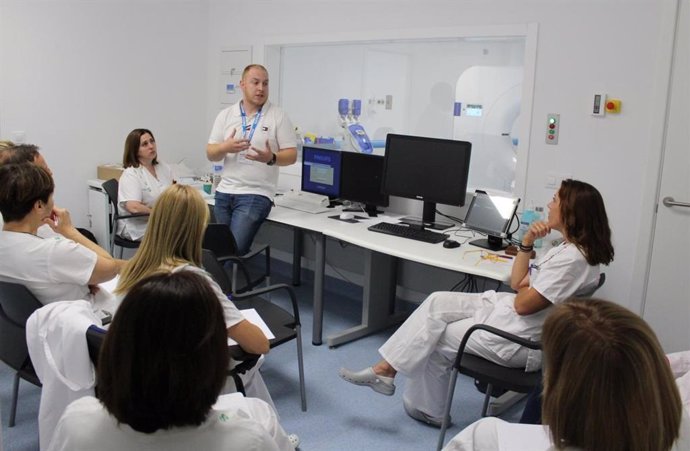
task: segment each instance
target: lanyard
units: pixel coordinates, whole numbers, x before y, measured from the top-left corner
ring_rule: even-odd
[[[251,144],[252,138],[257,126],[258,122],[260,119],[262,112],[261,108],[256,112],[255,118],[249,131],[249,135],[247,136],[247,127],[246,118],[247,116],[243,108],[242,104],[241,102],[239,106],[242,120],[242,132],[243,138],[247,138]]]

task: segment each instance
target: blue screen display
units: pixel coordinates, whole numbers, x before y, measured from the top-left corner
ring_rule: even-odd
[[[302,191],[320,194],[335,198],[340,197],[341,161],[341,151],[308,147],[303,147],[302,164]]]

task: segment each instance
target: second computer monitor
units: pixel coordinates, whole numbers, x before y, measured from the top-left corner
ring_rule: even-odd
[[[342,174],[340,196],[341,200],[346,200],[363,203],[365,207],[365,211],[371,216],[376,216],[377,212],[377,207],[387,207],[389,204],[389,196],[382,193],[382,181],[384,161],[384,157],[376,155],[345,151],[341,151]]]
[[[458,206],[464,205],[467,187],[471,152],[471,143],[463,141],[393,134],[388,134],[386,144],[383,191],[390,195],[416,199],[424,201],[423,220],[425,225],[434,223],[436,203]]]
[[[491,194],[481,190],[476,190],[465,217],[464,226],[470,229],[485,233],[487,234],[487,239],[482,239],[469,242],[476,246],[497,251],[503,249],[508,245],[503,240],[509,237],[509,229],[521,199]]]
[[[302,156],[302,183],[301,187],[302,191],[325,195],[331,198],[336,198],[340,196],[341,164],[341,152],[337,150],[304,146]]]

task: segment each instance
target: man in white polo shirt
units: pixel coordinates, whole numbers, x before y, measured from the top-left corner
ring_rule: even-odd
[[[222,179],[216,191],[214,213],[218,222],[227,223],[231,228],[241,255],[248,252],[258,228],[270,212],[278,178],[278,167],[294,164],[297,156],[296,137],[293,125],[282,109],[268,102],[269,91],[267,70],[262,65],[252,64],[244,69],[240,85],[243,95],[242,100],[220,112],[215,121],[207,147],[207,158],[211,161],[224,161]]]

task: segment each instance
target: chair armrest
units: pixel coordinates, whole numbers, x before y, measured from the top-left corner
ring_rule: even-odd
[[[274,284],[269,286],[255,289],[250,291],[237,294],[231,296],[231,300],[237,300],[239,301],[271,292],[283,289],[287,291],[291,302],[296,325],[301,325],[299,314],[299,310],[295,293],[292,287],[286,284]]]
[[[475,324],[468,329],[463,338],[459,347],[458,353],[454,364],[456,368],[459,368],[466,345],[472,333],[476,331],[481,330],[488,332],[501,337],[507,340],[526,347],[533,350],[540,350],[542,347],[541,342],[537,342],[526,339],[489,325],[481,324]]]
[[[120,215],[118,216],[116,220],[119,221],[119,220],[132,218],[139,217],[146,217],[150,216],[150,213],[132,213],[134,214]]]
[[[253,258],[260,253],[265,251],[270,253],[270,248],[268,244],[264,244],[266,245],[262,245],[257,248],[253,250],[251,250],[247,253],[239,257],[245,260],[247,260]]]

